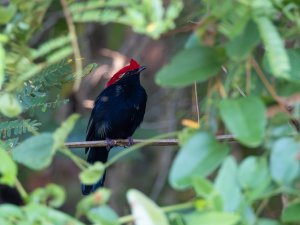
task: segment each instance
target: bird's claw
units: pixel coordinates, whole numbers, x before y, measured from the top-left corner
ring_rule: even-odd
[[[111,150],[109,149],[114,146],[114,141],[112,139],[106,138],[106,141],[107,145],[106,146],[107,150]]]
[[[128,147],[132,146],[133,144],[134,146],[134,142],[132,137],[130,137],[132,136],[128,137]]]

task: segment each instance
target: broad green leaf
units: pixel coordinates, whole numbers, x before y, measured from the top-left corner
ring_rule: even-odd
[[[228,156],[226,160],[224,161],[220,170],[215,180],[215,189],[221,194],[223,201],[224,210],[227,211],[233,211],[237,210],[241,203],[243,201],[239,183],[238,182],[237,178],[238,172],[238,168],[236,163],[233,157],[232,156]]]
[[[16,178],[17,174],[17,166],[8,154],[4,149],[0,148],[0,157],[1,161],[0,166],[0,183],[3,184],[10,185],[8,186],[13,186],[15,183]]]
[[[91,185],[97,182],[102,176],[105,170],[105,168],[104,164],[100,162],[97,162],[92,165],[91,165],[86,169],[81,172],[80,173],[79,177],[81,182],[84,184],[89,185]]]
[[[192,136],[196,134],[198,131],[198,129],[191,128],[187,127],[188,128],[184,128],[179,134],[178,137],[180,145],[181,146],[182,146],[188,142]]]
[[[223,51],[218,51],[217,49],[210,47],[196,47],[183,50],[174,56],[169,64],[165,66],[160,70],[156,76],[156,83],[163,86],[177,87],[181,87],[186,86],[195,82],[201,82],[206,80],[210,77],[215,76],[221,68],[222,63],[224,60],[224,55]]]
[[[30,195],[30,197],[29,201],[32,203],[39,203],[47,205],[54,207],[59,207],[64,203],[65,199],[65,193],[63,188],[55,184],[50,184],[43,188],[38,188],[33,191]]]
[[[275,77],[289,79],[291,78],[290,70],[291,70],[289,59],[287,53],[286,49],[285,51],[284,43],[279,34],[276,28],[268,17],[259,17],[254,20],[255,21],[258,27],[261,38],[265,47],[265,49],[272,73]]]
[[[258,30],[256,24],[251,21],[249,21],[242,34],[231,40],[226,45],[226,50],[229,57],[234,60],[240,61],[246,59],[251,52],[259,42],[259,35]]]
[[[201,46],[201,42],[200,35],[197,34],[197,32],[193,32],[189,37],[186,42],[184,47],[187,49],[196,47],[200,47]]]
[[[290,73],[291,75],[291,79],[294,80],[300,81],[300,50],[299,48],[297,49],[291,49],[287,50],[288,56],[290,61],[291,69]]]
[[[107,225],[116,225],[120,224],[118,220],[118,215],[109,207],[105,205],[101,206],[100,206],[90,209],[87,213],[87,218],[92,222],[96,224]]]
[[[63,146],[66,139],[69,134],[72,130],[79,117],[79,115],[78,114],[74,114],[70,116],[62,123],[62,125],[57,129],[56,130],[53,135],[54,141],[54,149],[58,149],[59,147]]]
[[[199,132],[191,137],[189,141],[183,146],[177,154],[170,171],[169,178],[170,183],[174,188],[179,189],[184,189],[190,186],[194,177],[204,177],[211,173],[215,169],[219,166],[223,159],[225,158],[229,151],[227,146],[219,143],[211,134],[203,132]]]
[[[281,213],[281,218],[283,222],[300,222],[300,213],[299,215],[300,209],[300,201],[289,204],[287,207],[286,206],[283,210],[282,215]]]
[[[43,169],[47,167],[51,164],[52,158],[55,153],[55,149],[53,148],[54,144],[54,141],[53,137],[51,133],[43,133],[38,135],[30,137],[17,146],[12,153],[14,161],[15,160],[19,163],[24,165],[30,168],[35,170],[39,170]]]
[[[267,121],[266,116],[266,109],[264,105],[260,99],[256,97],[252,96],[253,97],[246,97],[235,99],[227,99],[223,100],[219,103],[219,107],[222,119],[225,124],[227,128],[235,137],[238,141],[245,145],[249,147],[256,147],[260,145],[264,138],[265,134],[265,130]]]
[[[299,161],[297,158],[297,154],[299,154],[300,143],[296,142],[293,138],[282,138],[275,142],[272,148],[270,159],[270,163],[271,175],[274,180],[283,185],[288,185],[292,183],[299,175],[300,169]]]
[[[213,212],[199,213],[194,213],[188,214],[184,216],[185,218],[186,223],[192,225],[221,225],[219,224],[226,225],[236,225],[237,223],[240,219],[238,214],[221,212],[215,212],[211,211]]]
[[[6,222],[2,224],[5,225],[13,225],[17,224],[22,221],[24,216],[20,207],[10,204],[1,204],[0,207],[0,222],[2,222],[1,220],[2,218],[4,222],[5,221]],[[8,223],[8,221],[13,221],[16,223]]]
[[[100,189],[98,189],[93,193],[82,199],[77,205],[77,213],[75,213],[79,215],[86,214],[90,209],[94,208],[97,208],[98,206],[106,204],[110,197],[111,193],[110,189],[102,188]]]
[[[238,178],[241,185],[244,189],[258,189],[262,190],[266,188],[267,186],[271,181],[271,178],[266,158],[250,156],[243,160],[239,167],[238,174]]]
[[[257,221],[257,225],[281,225],[278,221],[265,218],[261,218]]]
[[[5,7],[1,6],[0,9],[0,24],[7,24],[13,17],[16,13],[17,11],[17,7],[15,5],[11,4],[9,6]]]
[[[162,210],[162,209],[157,206],[154,202],[142,193],[137,190],[131,189],[127,192],[127,201],[129,202],[134,219],[136,225],[158,225],[156,224],[163,225],[169,225],[169,223],[166,216]]]
[[[218,167],[222,161],[227,155],[229,151],[228,147],[218,142],[211,134],[203,132],[199,132],[191,137],[189,141],[184,145],[178,153],[174,161],[169,175],[169,179],[170,183],[174,188],[179,189],[184,189],[191,186],[192,181],[193,177],[205,177]]]
[[[0,96],[0,112],[7,117],[15,117],[19,115],[22,111],[22,109],[21,105],[18,101],[14,95],[7,93],[6,93]]]
[[[52,224],[63,225],[67,224],[78,225],[84,225],[83,223],[72,217],[62,212],[46,206],[40,204],[36,204],[32,203],[31,204],[27,204],[23,209],[23,210],[26,215],[26,222],[32,222],[27,225],[32,224]]]

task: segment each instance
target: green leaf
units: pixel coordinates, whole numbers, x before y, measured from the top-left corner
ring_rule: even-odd
[[[299,85],[300,79],[300,63],[299,65],[300,57],[300,49],[288,49],[287,52],[290,63],[291,69],[289,75],[290,73],[290,77],[287,79],[290,81],[297,81],[293,84],[295,85]],[[262,61],[263,67],[267,72],[271,74],[272,72],[270,66],[270,64],[267,58],[267,55],[265,54]],[[294,91],[289,89],[292,89],[287,87],[285,87],[290,91]],[[290,84],[292,84],[291,82]],[[297,87],[298,89],[298,86]]]
[[[103,206],[101,206],[93,208],[89,211],[88,210],[87,216],[90,221],[96,224],[107,225],[116,225],[120,224],[118,220],[118,215],[109,207],[105,205]]]
[[[240,205],[242,201],[242,196],[239,184],[237,178],[238,168],[236,163],[233,157],[232,156],[228,156],[226,160],[224,161],[215,181],[215,189],[221,194],[223,201],[224,210],[227,211],[235,211]]]
[[[204,178],[200,177],[197,177],[193,178],[193,186],[197,195],[198,196],[203,198],[207,201],[211,209],[222,211],[223,209],[223,204],[221,196],[218,191],[214,188],[213,184],[208,180]]]
[[[274,180],[283,185],[285,184],[288,185],[290,184],[299,176],[300,168],[299,162],[297,158],[297,154],[299,154],[300,144],[297,142],[292,138],[281,138],[275,142],[273,147],[272,148],[270,159],[270,163],[271,175]]]
[[[5,184],[11,186],[12,186],[15,184],[17,173],[17,166],[8,154],[4,149],[0,148],[0,157],[1,161],[0,166],[0,182],[1,184]]]
[[[300,81],[300,49],[291,49],[287,50],[287,51],[291,67],[290,76],[291,74],[291,80],[293,80]]]
[[[109,200],[111,193],[110,189],[102,188],[101,189],[97,189],[95,192],[84,198],[78,203],[77,208],[77,212],[76,214],[80,215],[85,214],[91,209],[107,203],[108,199]]]
[[[66,139],[69,134],[73,129],[79,117],[79,115],[78,114],[74,114],[70,116],[62,123],[62,125],[57,129],[56,130],[53,135],[54,141],[54,149],[58,149],[59,147],[63,146]]]
[[[259,157],[249,156],[243,160],[239,167],[238,175],[239,181],[241,185],[244,189],[265,189],[271,181],[271,179],[268,167],[267,161],[265,158]]]
[[[197,213],[187,214],[185,217],[185,222],[186,220],[187,224],[196,225],[221,225],[219,224],[226,225],[235,225],[240,219],[238,215],[237,214],[221,212],[208,212],[204,213]]]
[[[196,47],[200,47],[201,45],[201,39],[199,35],[198,36],[197,32],[193,32],[189,37],[186,42],[184,47],[187,49]]]
[[[290,71],[291,69],[289,59],[287,53],[286,49],[285,51],[284,43],[279,34],[276,28],[268,17],[259,17],[255,19],[255,21],[258,27],[260,35],[265,46],[265,49],[272,73],[275,77],[289,79],[291,78]]]
[[[1,42],[0,43],[0,90],[2,89],[3,81],[4,83],[5,73],[5,55],[6,53],[4,48]]]
[[[280,223],[275,220],[268,219],[264,218],[262,218],[257,221],[257,225],[282,225]]]
[[[137,190],[131,189],[127,192],[127,199],[130,205],[131,209],[135,222],[136,225],[141,225],[145,224],[152,225],[169,225],[169,223],[166,216],[162,210],[162,209],[157,206],[154,202],[142,193]]]
[[[192,136],[192,137],[182,148],[178,153],[174,161],[169,175],[169,179],[170,183],[174,188],[179,189],[183,189],[189,187],[191,184],[193,177],[204,177],[211,173],[215,169],[219,166],[222,161],[227,155],[229,151],[228,147],[224,145],[219,143],[210,133],[200,132]]]
[[[17,222],[21,222],[24,216],[22,212],[20,207],[10,204],[1,204],[0,207],[0,222],[2,222],[1,219],[2,219],[6,222],[0,224],[6,225],[8,221],[12,221],[16,222],[14,224],[20,224]],[[10,225],[14,223],[9,223],[9,225]]]
[[[235,137],[238,141],[245,145],[249,147],[256,147],[260,145],[264,138],[265,134],[265,129],[267,121],[266,116],[266,110],[264,105],[259,98],[253,96],[251,97],[246,97],[235,99],[227,99],[223,100],[219,103],[219,107],[222,119],[225,124],[227,128]]]
[[[51,134],[52,133],[43,133],[38,135],[31,137],[27,139],[16,147],[12,153],[14,161],[15,160],[19,163],[24,165],[30,168],[35,170],[39,170],[43,169],[47,167],[51,164],[52,158],[55,153],[55,149],[53,148],[54,144],[54,140]]]
[[[0,112],[7,117],[15,117],[19,115],[22,111],[22,109],[21,105],[18,101],[14,95],[7,93],[6,93],[0,96]]]
[[[258,43],[260,39],[259,40],[259,35],[258,30],[256,24],[251,21],[250,21],[245,28],[243,32],[243,33],[231,40],[226,45],[226,50],[229,57],[234,60],[238,61],[246,59],[251,52]]]
[[[165,66],[160,70],[156,76],[156,83],[163,86],[177,87],[181,87],[186,86],[195,82],[201,82],[206,80],[210,77],[215,76],[221,68],[222,62],[224,61],[224,57],[223,52],[211,47],[195,47],[182,50],[172,58],[171,63]]]
[[[65,200],[65,193],[63,188],[55,184],[50,184],[43,188],[38,188],[33,191],[30,196],[30,202],[33,203],[39,203],[47,205],[54,207],[61,207]]]
[[[11,4],[9,6],[5,7],[1,6],[0,9],[0,24],[5,24],[9,22],[13,17],[16,13],[17,11],[17,7],[15,5]]]
[[[100,162],[97,162],[90,166],[86,169],[81,172],[80,173],[79,177],[81,182],[84,184],[89,185],[91,185],[97,182],[102,176],[105,170],[105,168],[104,164]]]
[[[26,219],[29,223],[27,224],[43,224],[41,225],[52,224],[63,225],[67,224],[78,225],[84,225],[83,223],[62,212],[43,205],[31,203],[32,204],[27,204],[23,209],[26,215]]]
[[[300,213],[299,215],[300,209],[300,201],[289,204],[287,207],[284,208],[282,213],[281,218],[283,222],[300,222]]]

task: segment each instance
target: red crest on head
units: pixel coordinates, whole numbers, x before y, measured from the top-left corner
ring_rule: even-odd
[[[121,69],[116,73],[114,74],[110,80],[106,83],[105,87],[107,87],[111,85],[120,79],[121,79],[122,75],[129,71],[134,70],[139,68],[141,66],[133,59],[131,59],[130,62],[130,64]]]

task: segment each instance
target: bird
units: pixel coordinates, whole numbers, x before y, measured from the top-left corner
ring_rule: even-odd
[[[143,120],[146,108],[147,94],[140,82],[140,73],[147,68],[141,65],[133,59],[131,59],[129,64],[114,74],[110,80],[106,83],[105,87],[95,100],[93,109],[92,109],[86,132],[86,141],[106,140],[108,144],[106,147],[89,147],[85,149],[87,156],[87,162],[91,164],[99,161],[103,163],[107,162],[109,151],[112,146],[109,144],[111,139],[128,139],[129,145],[133,144],[132,140],[132,136]],[[99,187],[103,187],[105,179],[106,171],[105,172],[101,179],[96,183],[92,185],[81,185],[82,194],[87,195],[93,192]]]

